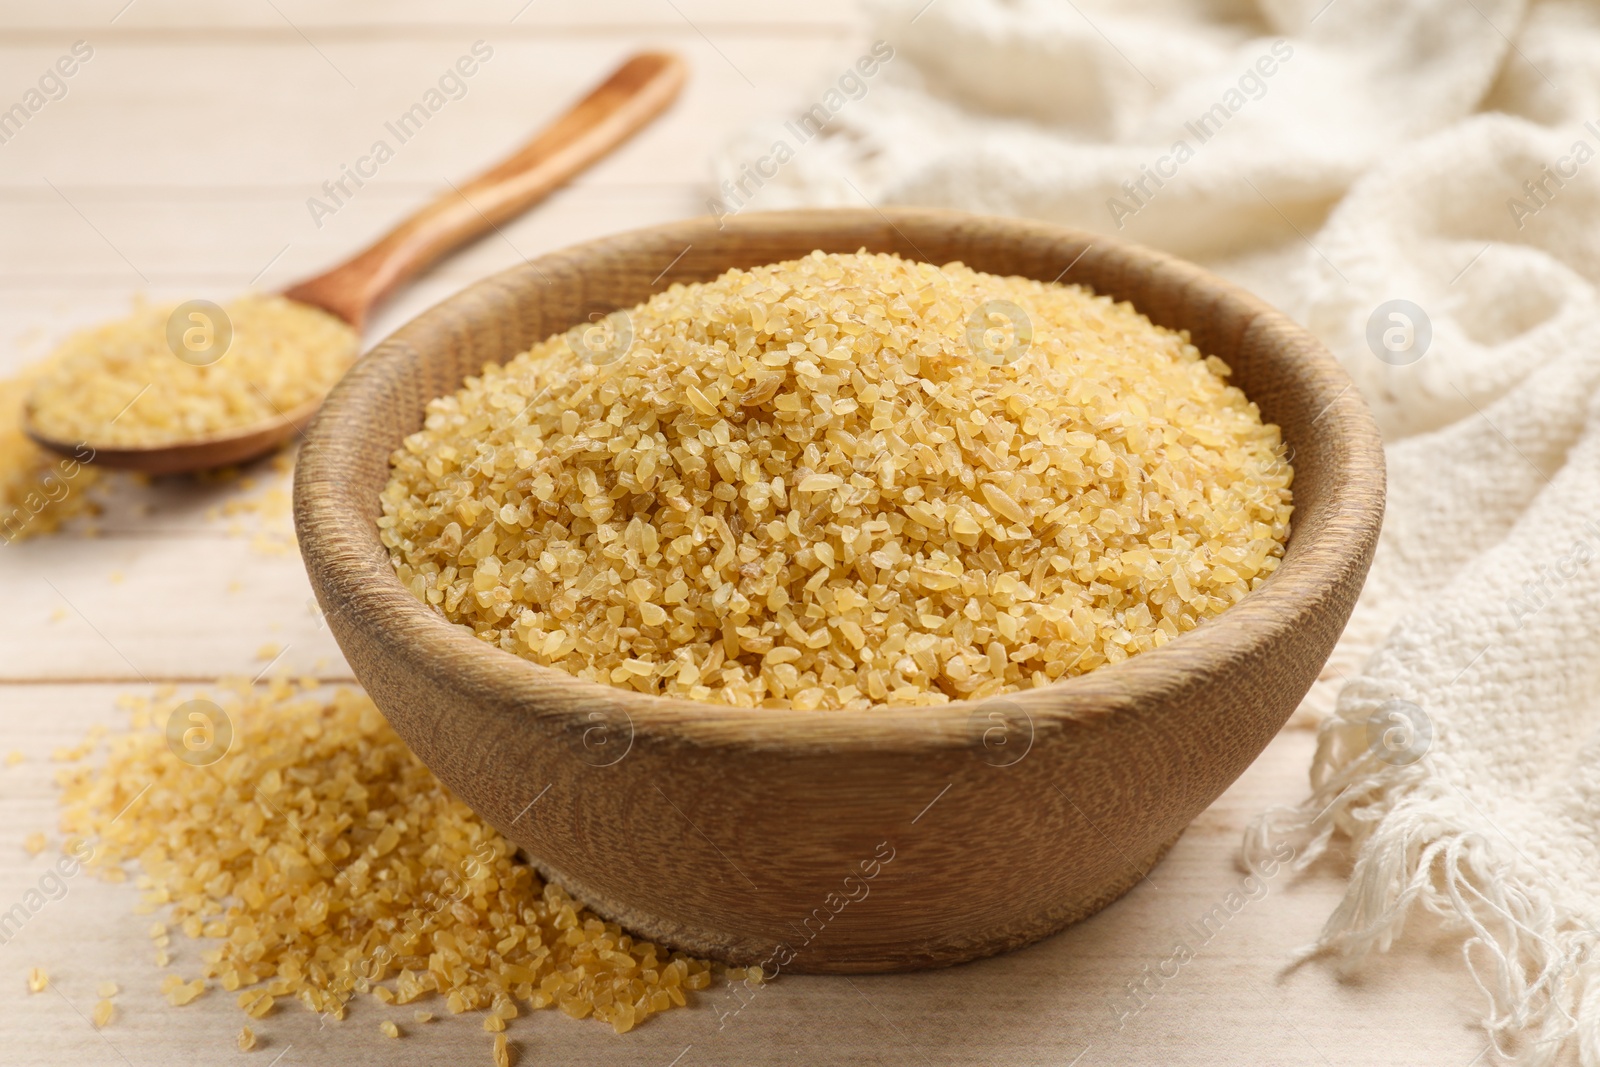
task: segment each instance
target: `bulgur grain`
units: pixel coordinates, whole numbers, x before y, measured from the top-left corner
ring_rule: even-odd
[[[494,1040],[492,1055],[495,1067],[511,1067],[512,1060],[511,1053],[506,1034],[498,1033]]]
[[[180,979],[163,990],[168,1002],[174,1006],[183,1006],[192,1002],[206,991],[207,985],[203,978],[196,978],[186,984]]]
[[[282,679],[260,688],[240,683],[226,709],[235,734],[227,756],[205,768],[182,762],[168,748],[163,724],[184,698],[170,692],[152,701],[133,701],[135,730],[112,739],[104,767],[80,766],[63,772],[63,830],[97,841],[88,869],[113,877],[135,862],[146,902],[170,908],[170,920],[189,936],[213,939],[200,955],[202,979],[167,975],[160,990],[175,1004],[194,999],[215,978],[250,1018],[262,1018],[283,998],[340,1018],[354,993],[383,987],[397,1005],[439,994],[452,1011],[490,1010],[500,1023],[517,1014],[516,1002],[601,1019],[619,1032],[711,985],[713,965],[630,937],[512,858],[513,846],[445,789],[398,738],[366,696],[345,690],[324,698],[300,693]],[[149,929],[154,942],[167,939],[165,924]]]
[[[254,1031],[246,1024],[241,1030],[237,1038],[237,1046],[240,1051],[251,1051],[256,1048],[257,1040]]]
[[[35,967],[30,969],[27,975],[27,987],[31,993],[38,993],[47,988],[49,981],[48,975],[43,968]]]
[[[118,985],[113,981],[105,981],[98,984],[97,991],[100,998],[107,999],[116,996],[120,991]]]
[[[479,375],[428,405],[425,426],[395,451],[378,525],[402,583],[420,599],[490,644],[585,678],[651,693],[738,705],[844,708],[982,698],[1052,682],[1159,646],[1240,600],[1276,569],[1290,525],[1292,476],[1277,431],[1227,378],[1227,366],[1132,309],[1082,289],[873,254],[812,256],[671,288],[630,311],[631,349],[596,362],[587,322]]]
[[[400,1038],[401,1032],[396,1023],[390,1020],[384,1020],[380,1025],[380,1030],[387,1036],[391,1038]]]
[[[102,998],[97,1003],[92,1011],[91,1020],[95,1028],[103,1028],[111,1022],[114,1016],[115,1010],[114,1004],[110,999]]]
[[[358,336],[347,324],[324,311],[277,295],[247,295],[230,302],[224,310],[231,325],[232,341],[217,361],[197,367],[175,355],[167,341],[168,320],[176,307],[139,305],[129,317],[74,333],[49,360],[28,396],[34,426],[52,440],[104,446],[151,446],[237,430],[274,420],[282,413],[322,396],[341,376],[357,354]]]

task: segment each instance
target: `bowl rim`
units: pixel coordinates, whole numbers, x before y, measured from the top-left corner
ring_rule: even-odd
[[[419,663],[449,659],[457,685],[482,694],[503,710],[569,726],[577,716],[626,716],[630,739],[649,737],[704,746],[845,749],[966,747],[975,725],[1003,705],[1026,717],[1030,734],[1092,723],[1153,701],[1181,708],[1183,691],[1198,679],[1214,678],[1223,665],[1269,656],[1280,639],[1315,615],[1332,584],[1368,566],[1384,512],[1384,456],[1376,423],[1345,369],[1309,332],[1250,292],[1172,255],[1095,233],[1034,220],[941,210],[873,208],[747,213],[718,220],[703,217],[622,232],[553,251],[464,288],[402,325],[357,362],[332,391],[307,433],[295,474],[294,514],[301,552],[319,602],[345,625]],[[1162,647],[1038,688],[932,706],[877,706],[855,711],[742,708],[646,694],[585,680],[483,642],[417,599],[400,583],[373,520],[333,487],[343,479],[330,442],[356,435],[363,414],[395,396],[388,375],[402,357],[425,361],[428,340],[445,335],[482,298],[505,300],[504,282],[619,248],[647,233],[687,246],[741,230],[753,232],[799,216],[815,227],[874,220],[894,228],[978,224],[1003,236],[1046,238],[1110,249],[1146,271],[1205,288],[1214,305],[1244,313],[1244,332],[1265,326],[1278,352],[1294,343],[1290,375],[1323,407],[1314,424],[1343,438],[1335,467],[1326,473],[1326,518],[1307,535],[1292,528],[1288,549],[1273,576],[1237,603]],[[540,699],[559,688],[563,700]]]

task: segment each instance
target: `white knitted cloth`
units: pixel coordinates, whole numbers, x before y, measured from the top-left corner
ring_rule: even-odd
[[[1321,722],[1310,796],[1299,809],[1271,813],[1249,835],[1247,851],[1284,832],[1310,838],[1300,862],[1311,862],[1336,834],[1349,839],[1357,856],[1348,893],[1316,947],[1349,954],[1385,948],[1418,907],[1464,933],[1464,956],[1491,1002],[1485,1024],[1505,1051],[1538,1064],[1575,1045],[1584,1065],[1600,1058],[1600,816],[1600,128],[1600,5],[1560,0],[1077,0],[910,0],[877,4],[875,33],[894,53],[870,74],[817,88],[828,122],[823,134],[796,144],[794,121],[812,101],[739,139],[717,160],[717,212],[811,204],[924,204],[1037,216],[1169,249],[1245,282],[1308,325],[1340,357],[1373,407],[1388,441],[1390,508],[1371,577],[1343,641],[1300,714]],[[1385,350],[1383,331],[1408,322],[1373,313],[1394,298],[1414,302],[1432,325],[1425,350],[1402,331]]]

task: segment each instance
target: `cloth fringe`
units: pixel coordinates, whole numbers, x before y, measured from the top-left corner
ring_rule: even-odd
[[[1462,949],[1465,964],[1489,1005],[1481,1023],[1499,1055],[1535,1067],[1554,1064],[1564,1047],[1575,1041],[1581,1067],[1600,1067],[1600,935],[1559,904],[1517,858],[1517,844],[1491,831],[1464,828],[1489,823],[1470,798],[1440,773],[1433,754],[1403,767],[1384,762],[1369,744],[1367,719],[1388,697],[1362,678],[1348,684],[1335,712],[1321,723],[1312,770],[1313,793],[1298,806],[1274,808],[1260,815],[1246,831],[1242,852],[1247,863],[1258,864],[1270,855],[1272,844],[1289,838],[1297,843],[1293,869],[1302,871],[1326,854],[1335,836],[1346,836],[1357,852],[1346,893],[1314,942],[1297,952],[1296,965],[1318,956],[1339,956],[1348,966],[1373,952],[1387,952],[1418,909],[1437,918],[1443,928],[1467,933]]]

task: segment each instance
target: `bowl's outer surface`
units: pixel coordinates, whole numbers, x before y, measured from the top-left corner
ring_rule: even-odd
[[[294,505],[302,553],[333,632],[360,680],[405,740],[452,789],[526,851],[544,874],[633,931],[701,954],[788,970],[846,973],[950,964],[1022,945],[1097,911],[1136,883],[1182,831],[1260,752],[1309,688],[1347,620],[1371,559],[1382,518],[1385,467],[1376,427],[1345,372],[1312,337],[1260,301],[1188,264],[1151,251],[1047,224],[928,211],[813,211],[693,221],[630,233],[565,250],[488,279],[416,318],[363,358],[326,401],[299,460]],[[1133,304],[1159,324],[1188,330],[1202,351],[1222,357],[1266,419],[1282,427],[1296,466],[1294,530],[1281,569],[1246,600],[1166,647],[1067,681],[975,705],[843,713],[732,709],[658,698],[578,680],[484,644],[415,600],[400,584],[374,527],[391,451],[421,426],[427,400],[455,390],[465,377],[597,312],[629,307],[671,284],[802,255],[815,248],[842,253],[864,248],[999,273],[1082,283]]]

